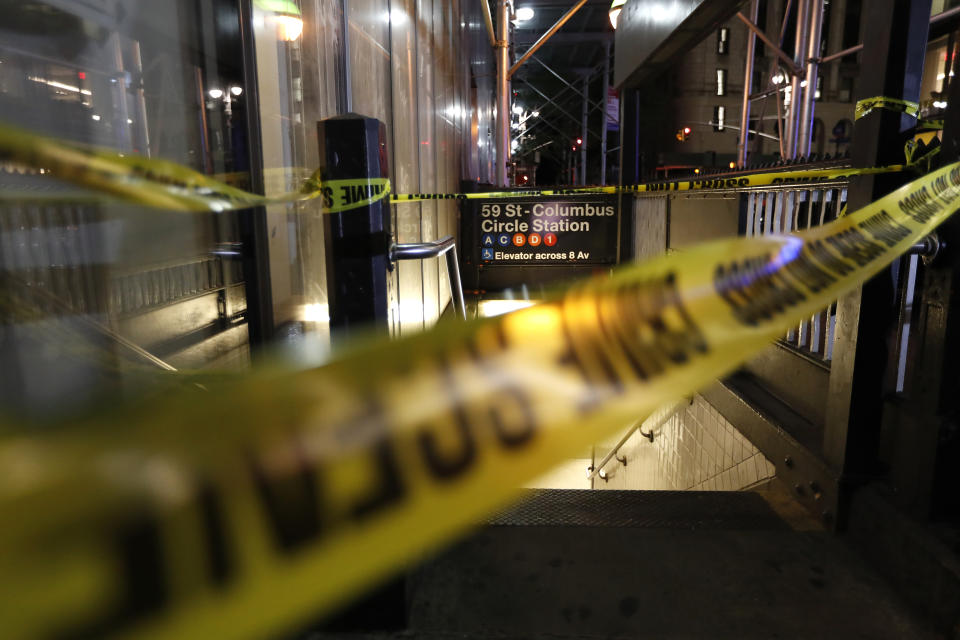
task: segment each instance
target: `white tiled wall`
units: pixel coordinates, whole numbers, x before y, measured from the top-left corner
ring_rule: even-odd
[[[643,431],[648,432],[653,428],[654,438],[653,444],[637,431],[620,450],[619,456],[627,461],[625,465],[613,458],[604,468],[609,480],[594,479],[594,489],[700,490],[740,490],[775,476],[774,466],[703,398],[698,395],[691,401],[685,401],[678,407],[661,410],[645,422]],[[598,462],[609,451],[620,436],[597,446],[596,453]],[[667,420],[659,424],[666,415]]]

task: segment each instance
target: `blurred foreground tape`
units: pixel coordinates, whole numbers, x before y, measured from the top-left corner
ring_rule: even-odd
[[[467,323],[452,323],[413,337],[361,345],[326,367],[302,372],[257,372],[212,394],[174,394],[159,402],[33,435],[10,427],[0,437],[0,612],[5,637],[253,638],[277,635],[315,619],[507,503],[521,485],[641,416],[726,374],[802,317],[808,316],[881,269],[960,207],[960,162],[925,176],[876,202],[827,225],[795,234],[723,240],[617,271],[612,278],[584,283],[546,303],[504,316]]]

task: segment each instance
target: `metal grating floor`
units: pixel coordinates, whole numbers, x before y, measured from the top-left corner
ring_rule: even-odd
[[[503,526],[614,527],[692,530],[711,529],[764,530],[784,530],[788,528],[760,495],[750,492],[633,491],[603,490],[529,490],[527,495],[521,502],[489,520],[484,524]]]

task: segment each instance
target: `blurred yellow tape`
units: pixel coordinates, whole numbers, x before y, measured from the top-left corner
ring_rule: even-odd
[[[336,607],[507,503],[520,485],[635,420],[731,371],[784,331],[885,267],[960,206],[959,162],[925,176],[832,223],[793,234],[721,240],[615,271],[613,277],[585,282],[540,305],[497,318],[448,324],[412,337],[357,346],[328,366],[301,372],[257,372],[208,394],[172,394],[161,401],[32,435],[8,429],[0,440],[0,611],[5,637],[57,637],[216,638],[277,636]]]
[[[876,96],[858,101],[855,106],[855,120],[858,120],[877,109],[881,109],[903,113],[918,118],[920,109],[918,103],[906,100],[881,96]]]
[[[255,194],[230,186],[186,167],[166,160],[129,156],[112,151],[67,142],[27,132],[0,123],[0,162],[8,162],[49,173],[53,177],[90,188],[142,205],[184,212],[223,211],[275,204],[302,202],[319,199],[322,210],[330,213],[346,211],[369,205],[386,197],[390,191],[389,179],[358,179],[321,181],[316,173],[305,180],[299,191],[268,197]],[[7,200],[34,198],[37,194],[0,192],[0,198]],[[77,198],[74,193],[64,197]]]

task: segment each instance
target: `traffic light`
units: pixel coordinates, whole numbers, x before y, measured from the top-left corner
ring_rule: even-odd
[[[692,129],[689,126],[685,126],[677,131],[676,136],[677,140],[681,141],[681,142],[686,140],[688,136],[692,133]]]

